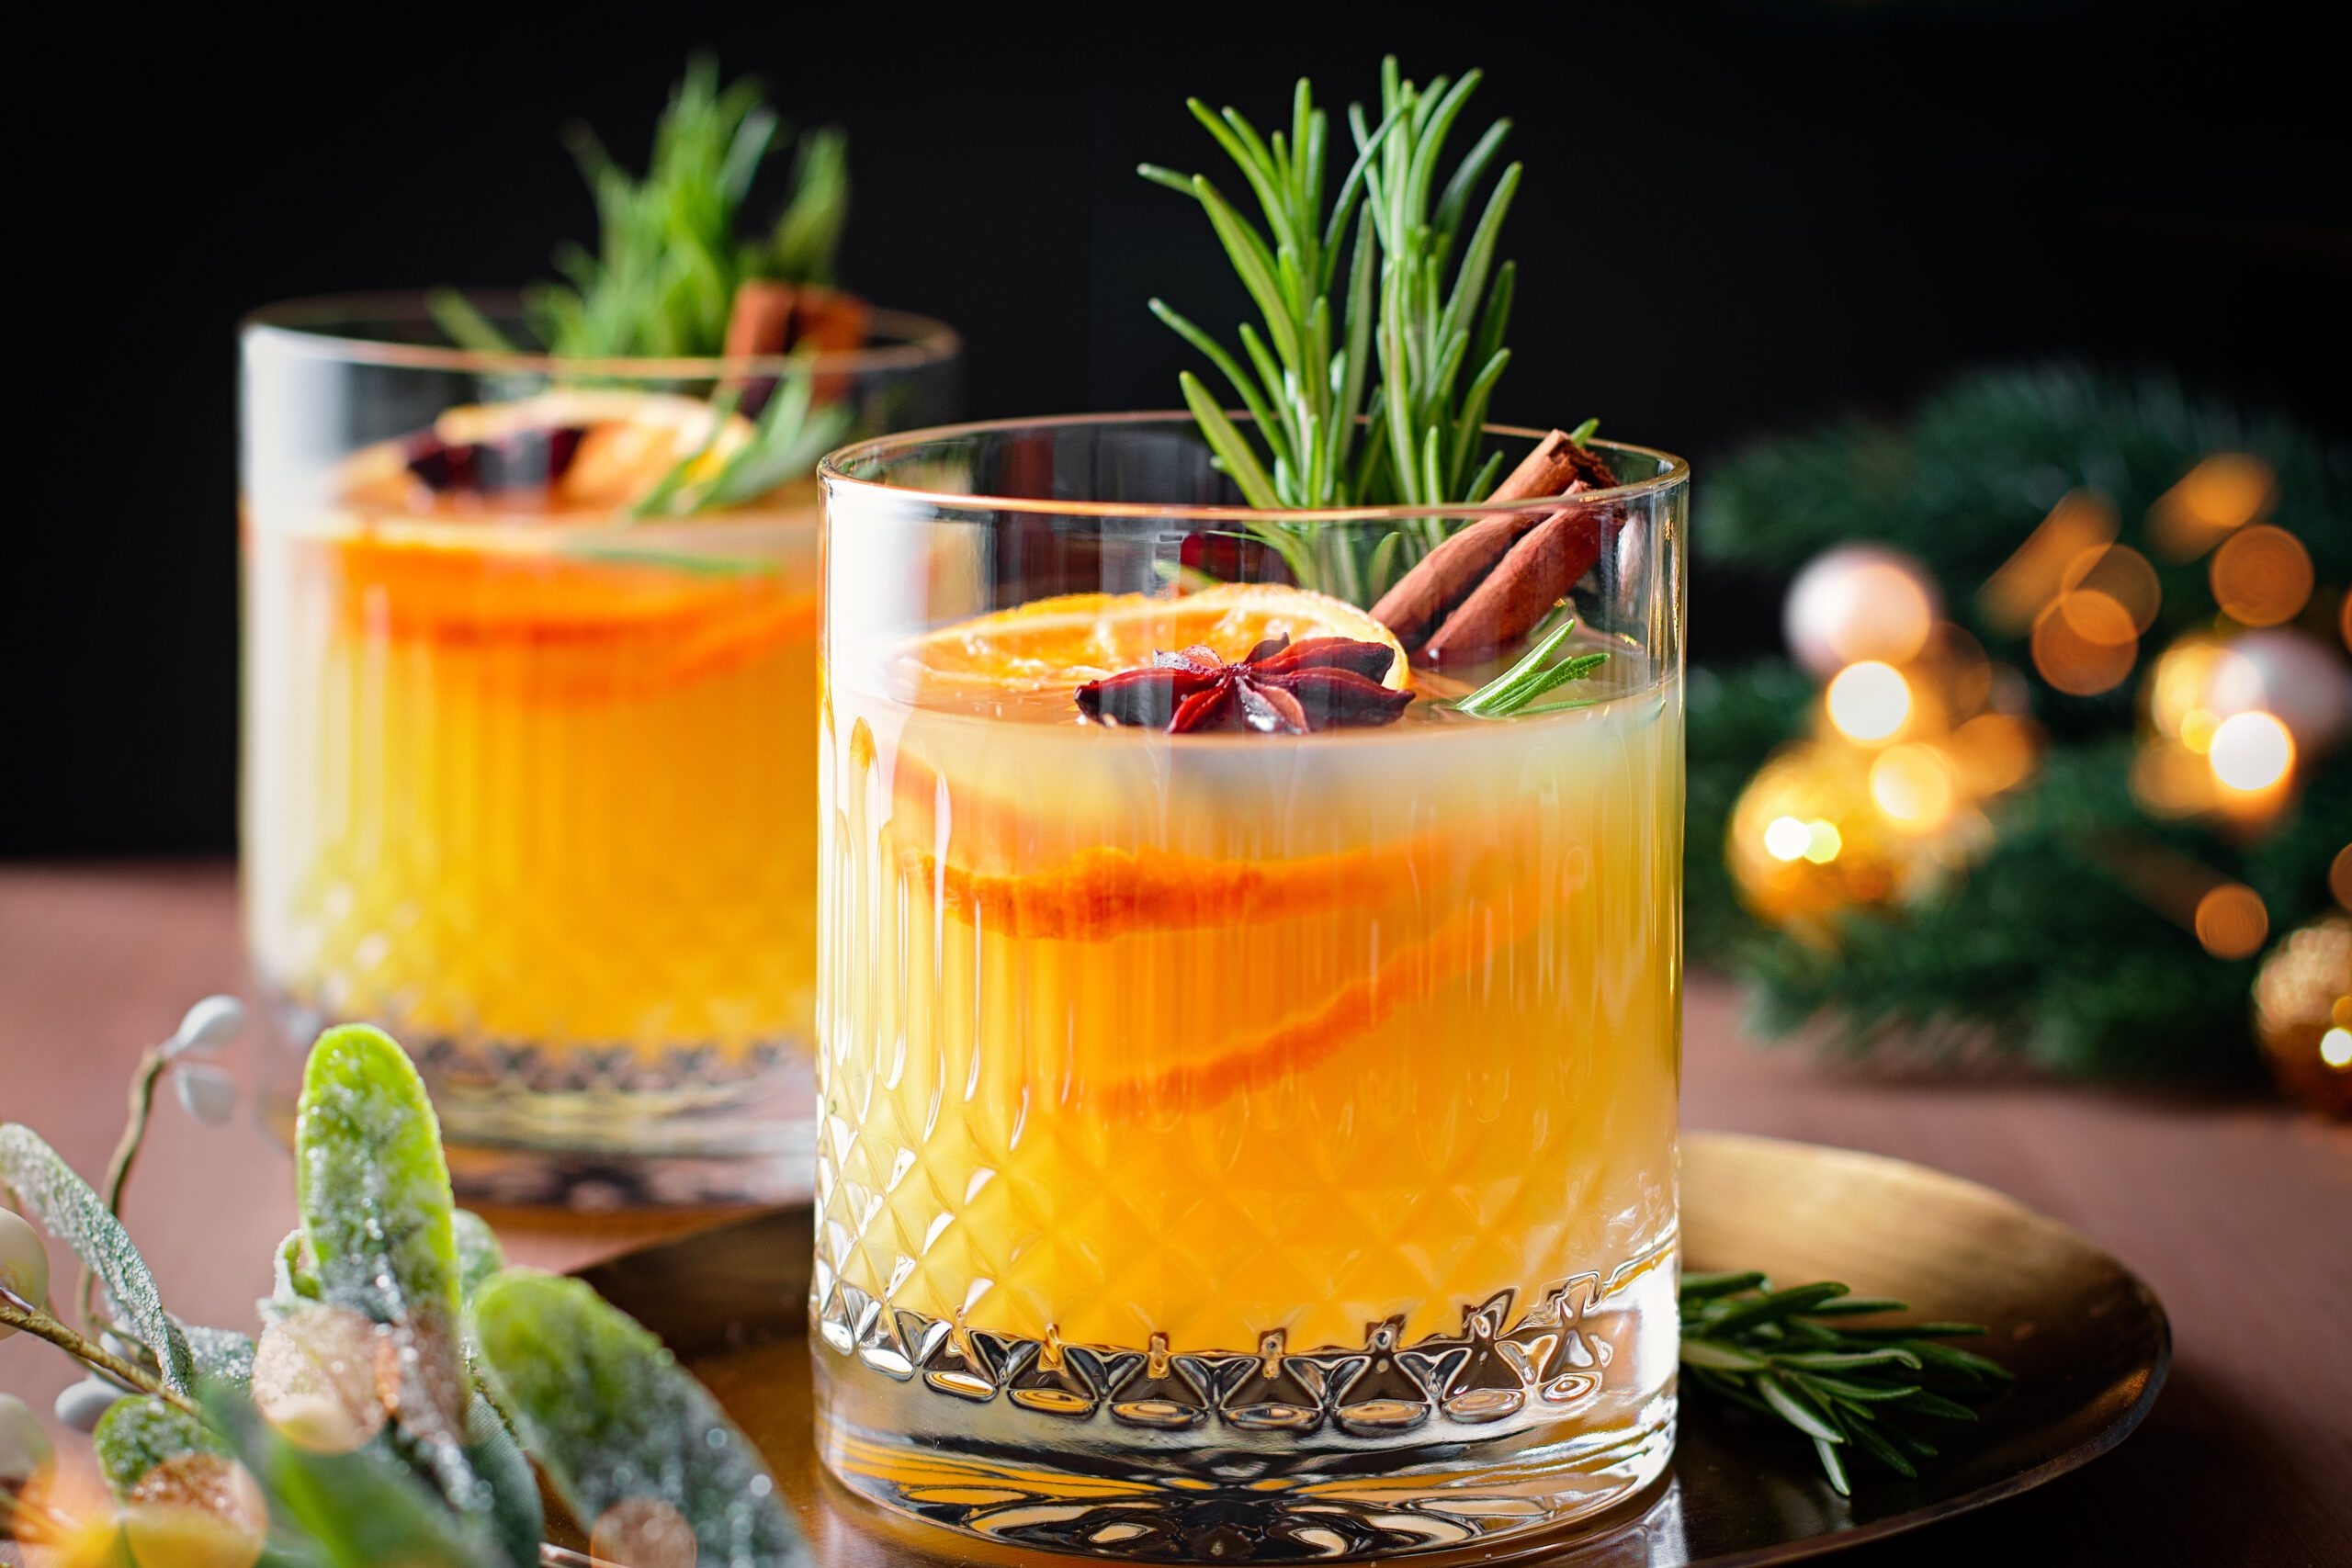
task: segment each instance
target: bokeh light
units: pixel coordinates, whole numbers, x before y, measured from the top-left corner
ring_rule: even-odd
[[[2225,882],[2211,888],[2199,899],[2194,915],[2194,931],[2200,944],[2214,956],[2227,960],[2245,958],[2259,950],[2268,932],[2268,913],[2263,900],[2253,889],[2236,882]]]
[[[2324,1065],[2334,1070],[2352,1070],[2352,1030],[2339,1025],[2329,1029],[2323,1036],[2319,1047],[2319,1056]]]
[[[1984,795],[1998,794],[2021,784],[2032,772],[2037,750],[2036,731],[2028,722],[2002,713],[1984,713],[1965,722],[1951,736],[1946,751],[1962,787],[1973,795]]]
[[[316,1452],[348,1452],[363,1445],[381,1428],[388,1416],[385,1369],[379,1364],[389,1348],[370,1321],[354,1311],[322,1305],[305,1306],[267,1327],[256,1347],[252,1382],[252,1395],[259,1413],[292,1443]]]
[[[2112,503],[2096,491],[2079,490],[2066,494],[1984,585],[1977,599],[1987,625],[2010,635],[2023,632],[2068,586],[2067,574],[2077,563],[2104,550],[2115,538],[2119,525]]]
[[[2081,613],[2069,614],[2063,599],[2045,607],[2033,625],[2030,649],[2036,670],[2052,687],[2073,695],[2091,696],[2112,689],[2128,676],[2137,658],[2137,637],[2125,637],[2118,640],[2096,640],[2075,629]],[[2118,604],[2107,620],[2110,627],[2129,627],[2129,615]]]
[[[1925,644],[1941,608],[1932,582],[1917,561],[1878,546],[1850,545],[1829,549],[1808,563],[1792,582],[1783,611],[1784,631],[1796,662],[1817,676],[1827,676],[1844,665],[1863,660],[1899,662],[1911,659]]]
[[[2057,602],[2077,634],[2094,642],[2120,644],[2132,641],[2153,624],[2161,606],[2161,587],[2154,569],[2144,556],[2126,546],[2111,545],[2083,551],[2066,567]]]
[[[1839,732],[1857,741],[1871,742],[1889,739],[1900,731],[1910,716],[1912,705],[1911,691],[1902,673],[1883,661],[1865,660],[1847,667],[1831,682],[1826,694],[1827,711],[1832,723]]]
[[[2307,550],[2292,534],[2268,524],[2245,528],[2230,536],[2213,555],[2209,570],[2214,600],[2227,615],[2245,626],[2267,626],[2288,621],[2300,613],[2310,599],[2314,584],[2313,565]]]
[[[2251,709],[2224,719],[2214,730],[2207,757],[2215,777],[2227,788],[2248,793],[2267,790],[2282,781],[2292,768],[2295,753],[2294,741],[2283,723],[2268,713]]]
[[[1774,859],[1784,863],[1796,861],[1804,855],[1810,838],[1807,823],[1793,817],[1783,816],[1775,818],[1768,825],[1764,837],[1765,849]]]
[[[268,1511],[257,1483],[243,1465],[219,1453],[191,1452],[161,1462],[134,1486],[123,1513],[124,1534],[140,1568],[249,1568],[260,1559],[267,1540]]]
[[[694,1568],[698,1559],[698,1542],[691,1526],[678,1509],[658,1497],[627,1497],[602,1511],[591,1529],[590,1557],[601,1568]]]
[[[1916,833],[1933,832],[1949,822],[1957,799],[1952,771],[1943,756],[1933,747],[1914,743],[1891,747],[1872,762],[1868,783],[1873,803],[1898,829]]]
[[[2329,880],[2331,893],[2340,907],[2352,910],[2352,844],[2347,844],[2337,852],[2331,863]]]
[[[2267,462],[2246,454],[2219,453],[2203,459],[2156,502],[2150,512],[2150,537],[2161,556],[2178,562],[2194,559],[2233,532],[2265,516],[2276,502],[2275,476]]]

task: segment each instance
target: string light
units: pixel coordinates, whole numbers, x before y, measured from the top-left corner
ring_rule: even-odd
[[[2341,1071],[2352,1068],[2352,1031],[2339,1025],[2330,1029],[2323,1035],[2319,1047],[2320,1059],[2329,1068]]]
[[[2030,649],[2036,669],[2051,686],[2072,695],[2089,696],[2109,691],[2127,678],[2137,659],[2137,637],[2130,633],[2130,613],[2097,591],[2068,594],[2046,605],[2033,624]],[[2077,629],[2078,623],[2087,620],[2104,623],[2109,629],[2109,637],[2095,639]],[[2113,608],[2068,607],[2073,600],[2084,600],[2092,607],[2103,600]]]
[[[2214,600],[2227,615],[2246,626],[2266,626],[2286,622],[2300,613],[2309,600],[2314,586],[2313,566],[2307,550],[2293,535],[2275,525],[2264,525],[2244,528],[2228,538],[2214,554],[2209,570]]]
[[[2194,559],[2233,531],[2266,515],[2276,501],[2275,477],[2269,464],[2246,454],[2221,453],[2203,459],[2150,509],[2149,536],[2160,554],[2177,562]]]
[[[2264,900],[2253,889],[2236,882],[2224,882],[2207,890],[2199,900],[2193,917],[2193,931],[2208,953],[2228,961],[2250,956],[2260,949],[2268,932],[2268,913]]]
[[[1826,695],[1827,715],[1838,730],[1853,740],[1869,742],[1887,740],[1898,733],[1912,714],[1912,694],[1901,671],[1880,660],[1866,660],[1848,666],[1831,682]]]
[[[2265,791],[2283,780],[2294,764],[2295,744],[2285,726],[2276,716],[2259,710],[2247,710],[2222,720],[2213,732],[2207,757],[2215,777],[2226,787],[2247,794]]]
[[[1928,745],[1914,743],[1893,747],[1874,760],[1868,780],[1872,802],[1895,826],[1911,832],[1930,832],[1941,828],[1950,820],[1956,800],[1951,769],[1940,752]]]

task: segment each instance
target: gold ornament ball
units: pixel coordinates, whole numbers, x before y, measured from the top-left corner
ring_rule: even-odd
[[[2252,992],[2256,1032],[2270,1071],[2283,1091],[2305,1105],[2336,1118],[2352,1117],[2352,918],[2332,912],[2297,930],[2274,948],[2258,970]]]
[[[1871,791],[1871,755],[1836,741],[1791,746],[1768,761],[1747,784],[1732,813],[1725,848],[1728,866],[1743,899],[1760,919],[1806,934],[1825,931],[1827,918],[1849,908],[1905,903],[1941,878],[1949,870],[1947,843],[1895,830],[1874,804]]]

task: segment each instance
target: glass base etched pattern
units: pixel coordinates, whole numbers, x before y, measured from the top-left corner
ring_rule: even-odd
[[[1369,1325],[1361,1346],[1293,1350],[1272,1331],[1252,1351],[1171,1352],[1163,1335],[1140,1348],[1080,1345],[974,1330],[881,1302],[819,1261],[810,1308],[819,1340],[820,1440],[834,1473],[872,1499],[935,1524],[1008,1543],[1148,1560],[1291,1562],[1430,1550],[1558,1526],[1606,1511],[1661,1475],[1673,1448],[1674,1387],[1629,1387],[1624,1374],[1653,1357],[1633,1339],[1645,1324],[1673,1323],[1671,1244],[1610,1272],[1579,1274],[1537,1293],[1523,1312],[1509,1290],[1464,1311],[1462,1331],[1406,1343],[1401,1317]]]

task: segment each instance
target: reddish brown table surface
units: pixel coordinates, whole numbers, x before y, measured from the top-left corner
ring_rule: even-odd
[[[1794,1050],[1759,1050],[1741,1032],[1737,996],[1704,978],[1691,985],[1687,1013],[1685,1114],[1689,1124],[1774,1134],[1894,1154],[1986,1182],[2075,1226],[2150,1280],[2172,1314],[2177,1354],[2170,1383],[2143,1429],[2116,1452],[2044,1489],[1911,1539],[1841,1556],[1858,1568],[1942,1562],[2306,1565],[2352,1565],[2352,1134],[2268,1101],[1830,1070]],[[33,1123],[86,1174],[101,1169],[119,1126],[121,1091],[135,1056],[201,994],[246,988],[231,870],[220,864],[0,867],[0,1119]],[[270,1245],[291,1226],[291,1161],[251,1120],[208,1131],[170,1105],[160,1115],[126,1217],[176,1311],[201,1322],[245,1323],[267,1287]],[[500,1228],[518,1261],[571,1268],[662,1232],[661,1219],[499,1214]],[[20,1337],[0,1345],[0,1387],[46,1407],[73,1372],[56,1353]],[[241,1046],[229,1059],[243,1076],[251,1070]]]

